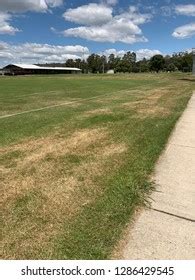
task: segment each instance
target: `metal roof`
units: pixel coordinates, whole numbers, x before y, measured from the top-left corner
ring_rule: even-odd
[[[76,71],[80,71],[82,70],[78,68],[68,67],[49,67],[39,66],[31,64],[9,64],[23,69],[37,70],[35,69],[39,70],[37,69],[42,70],[40,69],[45,70],[60,70],[64,71],[62,70],[67,71],[65,70],[69,71],[68,70]]]
[[[24,69],[40,69],[40,67],[36,65],[26,64],[11,64],[11,65]]]

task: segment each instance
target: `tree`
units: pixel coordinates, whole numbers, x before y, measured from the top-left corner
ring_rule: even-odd
[[[105,55],[102,55],[100,58],[101,65],[100,66],[99,72],[102,73],[103,73],[107,72],[108,68],[107,59]]]
[[[108,58],[108,69],[115,69],[116,65],[115,64],[115,55],[114,54],[110,54]]]
[[[192,53],[185,52],[184,54],[183,52],[182,61],[182,71],[187,72],[191,72],[192,70],[192,66],[193,62]]]
[[[136,53],[132,52],[132,54],[129,50],[125,55],[124,53],[123,60],[124,60],[130,63],[130,64],[134,64],[136,61]]]
[[[163,56],[161,55],[154,55],[150,60],[150,68],[152,71],[156,71],[158,73],[159,71],[164,69],[165,64],[165,60]]]
[[[191,72],[192,70],[192,64],[193,62],[192,57],[192,53],[184,52],[180,52],[178,53],[174,53],[172,57],[172,61],[176,67],[177,67],[179,71],[186,72]]]
[[[120,64],[121,66],[121,58],[119,57],[115,57],[114,62],[114,71],[117,72],[122,72],[121,69]]]
[[[137,62],[136,65],[136,67],[140,70],[137,72],[149,72],[150,71],[150,67],[149,62],[146,58],[141,59],[143,60]]]
[[[96,73],[101,73],[105,72],[110,69],[112,69],[116,72],[135,72],[137,73],[153,71],[159,72],[160,70],[172,72],[175,71],[189,72],[192,71],[192,63],[193,65],[192,53],[187,52],[183,52],[175,53],[172,55],[167,55],[163,57],[162,55],[157,55],[153,56],[150,60],[145,58],[141,60],[136,62],[136,53],[128,51],[130,52],[125,53],[122,58],[111,53],[108,58],[104,55],[100,56],[100,55],[94,53],[89,56],[86,60],[78,58],[74,60],[69,58],[64,65],[64,63],[55,63],[55,62],[47,64],[39,64],[40,66],[57,67],[65,67],[63,66],[72,67],[77,67],[82,69],[82,73],[89,73],[87,72]]]
[[[80,60],[79,58],[75,60],[75,67],[80,68],[81,68],[81,61],[82,63],[81,58]]]
[[[88,73],[88,65],[87,61],[83,59],[81,62],[81,64],[80,68],[82,69],[82,73]]]
[[[75,67],[75,61],[72,59],[68,59],[65,64],[67,68],[68,67]]]
[[[170,72],[173,72],[177,70],[177,68],[174,63],[169,63],[171,64],[167,65],[166,70]]]
[[[125,53],[122,59],[121,68],[122,68],[122,72],[132,72],[133,66],[135,66],[136,60],[136,55],[133,51],[132,54],[129,50],[126,54]]]
[[[97,54],[94,54],[90,55],[87,59],[88,67],[91,73],[103,73],[107,68],[107,63],[106,58],[105,56],[101,56]]]
[[[88,67],[90,72],[93,73],[97,73],[99,68],[98,65],[98,61],[100,57],[100,56],[94,53],[90,55],[87,59]]]

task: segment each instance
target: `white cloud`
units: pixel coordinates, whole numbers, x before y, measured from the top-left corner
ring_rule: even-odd
[[[69,46],[58,46],[45,44],[27,43],[21,46],[22,48],[37,54],[48,55],[57,54],[61,55],[65,53],[68,54],[75,54],[88,53],[89,51],[87,47],[79,46],[81,45]]]
[[[8,53],[4,53],[0,51],[0,61],[2,57],[2,59],[13,59],[13,55],[12,54],[7,52]]]
[[[7,43],[3,42],[0,41],[0,60],[3,59],[12,59],[13,57],[13,56],[10,52],[9,45]]]
[[[114,5],[113,6],[117,4],[118,2],[118,0],[103,0],[103,4],[104,3],[108,5],[112,5],[110,6]]]
[[[133,22],[134,24],[139,25],[146,23],[146,22],[150,21],[150,20],[152,16],[151,14],[143,14],[139,13],[138,8],[134,6],[130,6],[128,11],[119,15],[118,15],[113,18],[120,19],[124,19],[130,21],[128,22]]]
[[[172,16],[174,11],[173,6],[169,6],[171,5],[167,6],[163,6],[160,8],[160,12],[162,16],[167,17],[168,17]]]
[[[63,0],[21,0],[0,0],[0,11],[9,12],[23,12],[30,11],[41,12],[45,11],[51,7],[56,7],[62,5],[63,1]]]
[[[178,39],[182,39],[189,38],[193,36],[195,36],[195,22],[194,22],[181,26],[177,27],[172,34],[172,36]],[[176,14],[186,16],[191,16],[191,17],[195,16],[195,5],[193,4],[188,4],[186,5],[179,5],[175,6],[175,10]]]
[[[144,58],[149,59],[153,56],[158,54],[162,54],[161,51],[157,50],[143,49],[141,49],[136,51],[130,50],[131,52],[135,52],[136,54],[137,61],[142,60]],[[123,57],[126,52],[127,54],[127,50],[120,50],[112,49],[109,49],[105,50],[103,54],[107,56],[107,57],[111,54],[113,54],[118,57]]]
[[[123,57],[124,55],[127,51],[123,50],[117,50],[113,48],[114,49],[108,49],[103,52],[104,55],[108,57],[110,54],[113,54],[117,57]]]
[[[189,37],[195,36],[195,22],[193,23],[192,23],[178,27],[176,28],[172,34],[173,37],[180,39],[191,38]]]
[[[140,28],[134,24],[132,23],[127,22],[124,20],[116,20],[103,26],[99,27],[98,26],[84,27],[72,28],[65,31],[62,33],[66,36],[80,37],[89,40],[91,40],[99,42],[112,42],[110,43],[120,42],[132,44],[136,42],[145,42],[148,40],[143,36],[141,35],[142,33]]]
[[[0,34],[5,34],[14,35],[17,31],[18,33],[19,29],[15,28],[14,27],[10,25],[9,21],[11,20],[11,16],[10,15],[6,13],[1,13],[0,11]]]
[[[10,63],[24,63],[28,64],[45,63],[53,63],[51,62],[62,63],[69,59],[78,59],[76,58],[86,59],[90,54],[89,48],[79,45],[72,46],[52,45],[46,44],[28,43],[17,45],[11,45],[7,43],[0,41],[0,66],[4,66]],[[147,59],[151,58],[154,55],[159,54],[163,54],[158,50],[141,49],[133,52],[135,52],[137,56],[137,61],[141,60],[145,57]],[[117,50],[115,48],[111,49],[107,49],[99,55],[104,55],[108,57],[111,53],[118,57],[123,57],[128,50]],[[134,50],[129,50],[132,52]]]
[[[46,4],[51,7],[57,7],[62,5],[63,4],[63,0],[46,0]]]
[[[7,49],[8,45],[6,42],[1,42],[0,40],[0,51],[3,50]]]
[[[136,51],[137,59],[138,61],[143,59],[144,58],[149,59],[155,55],[162,54],[162,52],[158,50],[143,49],[139,49],[141,50]]]
[[[20,63],[18,62],[26,63],[40,63],[53,62],[57,62],[61,63],[66,61],[67,59],[72,58],[72,59],[81,58],[85,57],[89,55],[89,48],[79,45],[72,46],[52,45],[45,44],[27,43],[19,45],[10,45],[0,41],[0,64],[3,65],[10,63]]]
[[[80,24],[89,25],[100,25],[109,22],[112,18],[112,8],[104,6],[105,5],[100,5],[92,3],[90,3],[90,4],[78,7],[79,8],[72,9],[68,9],[63,15],[63,16],[65,19],[65,20]]]
[[[63,0],[12,0],[0,0],[0,34],[6,34],[13,35],[20,30],[14,27],[9,23],[12,19],[14,15],[14,13],[20,13],[29,11],[40,12],[45,12],[51,8],[53,8],[59,6],[63,4]]]
[[[151,19],[151,15],[147,14],[140,14],[136,7],[130,5],[128,12],[123,13],[115,16],[112,15],[112,9],[113,8],[95,4],[90,4],[79,7],[75,9],[71,9],[67,10],[64,14],[64,18],[69,21],[76,23],[82,24],[82,26],[67,29],[63,31],[63,35],[66,36],[78,37],[90,40],[101,42],[121,42],[131,44],[137,42],[146,42],[147,40],[143,35],[139,25],[143,24],[147,22]]]
[[[180,15],[191,16],[195,16],[195,5],[193,4],[190,4],[186,5],[177,5],[175,8],[175,10],[176,14]]]

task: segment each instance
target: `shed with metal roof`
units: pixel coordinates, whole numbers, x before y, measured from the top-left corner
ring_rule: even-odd
[[[71,74],[80,73],[81,71],[82,70],[78,68],[66,67],[49,67],[27,64],[9,64],[3,68],[3,71],[5,75],[23,75],[42,74]]]

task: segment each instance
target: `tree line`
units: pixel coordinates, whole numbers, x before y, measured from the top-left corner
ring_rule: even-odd
[[[168,72],[180,71],[185,72],[191,72],[192,68],[193,60],[192,53],[184,52],[174,53],[172,56],[168,55],[164,56],[159,54],[155,55],[149,59],[144,58],[141,60],[137,61],[136,54],[137,53],[128,51],[121,57],[111,54],[107,57],[104,55],[94,54],[96,53],[91,54],[86,60],[82,59],[69,59],[64,63],[58,63],[44,64],[44,66],[75,67],[81,69],[83,73],[105,73],[110,70],[112,70],[116,73],[130,73],[157,72],[161,71]]]

